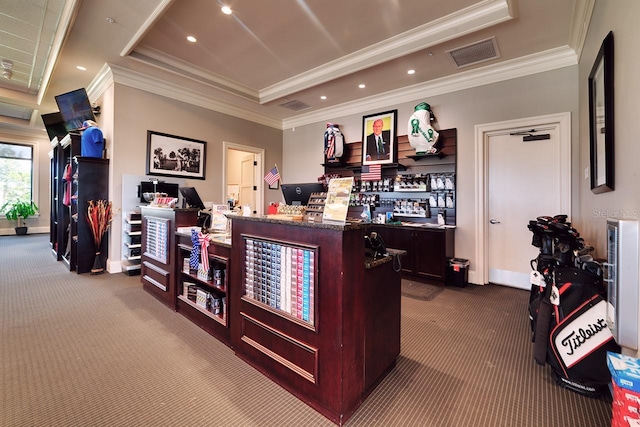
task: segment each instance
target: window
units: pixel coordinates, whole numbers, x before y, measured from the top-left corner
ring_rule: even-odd
[[[34,200],[34,145],[0,142],[0,208],[9,201],[18,200]]]

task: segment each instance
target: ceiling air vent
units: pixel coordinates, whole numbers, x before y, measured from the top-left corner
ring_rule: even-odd
[[[458,68],[464,67],[493,59],[499,58],[500,54],[498,48],[495,37],[491,37],[491,38],[458,48],[447,51],[450,56]]]
[[[279,105],[279,106],[295,111],[300,111],[305,110],[310,108],[312,107],[300,101],[296,100],[292,100]]]

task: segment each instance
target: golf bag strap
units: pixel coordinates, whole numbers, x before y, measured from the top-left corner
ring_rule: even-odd
[[[544,290],[538,311],[538,314],[536,324],[534,348],[534,359],[538,364],[543,366],[546,364],[548,341],[548,339],[553,310],[553,306],[549,298],[551,286],[548,283]]]

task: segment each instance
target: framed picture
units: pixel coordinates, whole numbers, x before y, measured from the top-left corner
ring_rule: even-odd
[[[613,33],[609,32],[602,44],[589,76],[589,112],[590,134],[590,167],[591,189],[595,194],[614,190],[614,107],[613,88],[614,62]]]
[[[362,165],[377,164],[388,164],[395,163],[397,153],[396,138],[397,110],[393,110],[363,117],[362,138]]]
[[[205,180],[206,141],[202,141],[148,130],[147,135],[147,148],[146,171],[147,175],[155,175]]]

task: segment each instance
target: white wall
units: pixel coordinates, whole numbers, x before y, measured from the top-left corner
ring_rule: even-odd
[[[640,16],[640,3],[636,0],[597,0],[593,13],[579,66],[579,89],[580,111],[579,119],[580,141],[579,165],[582,177],[584,169],[589,167],[589,157],[588,77],[603,40],[609,31],[614,32],[614,64],[615,160],[615,191],[596,195],[591,192],[589,180],[581,178],[578,197],[579,213],[577,221],[579,231],[594,243],[599,257],[606,258],[606,247],[605,226],[607,217],[625,217],[636,219],[640,216],[639,166],[640,156],[640,144],[636,127],[640,122],[640,109],[638,102],[640,95],[640,80],[638,76],[640,68],[640,55],[638,51],[637,44],[640,39],[640,27],[636,19]]]
[[[437,118],[436,129],[456,128],[458,137],[457,146],[457,224],[455,244],[455,256],[470,259],[470,271],[474,271],[474,259],[475,236],[474,213],[475,182],[476,178],[474,151],[475,140],[474,127],[479,124],[565,112],[571,112],[573,119],[573,153],[577,159],[578,140],[576,118],[578,114],[578,67],[574,66],[447,94],[424,98],[416,94],[416,101],[397,105],[382,105],[375,111],[367,111],[343,117],[329,118],[325,121],[284,131],[283,154],[283,182],[298,182],[313,181],[322,174],[323,151],[322,139],[327,120],[339,124],[347,142],[361,141],[362,116],[382,111],[398,109],[398,135],[406,135],[407,122],[416,104],[425,100],[430,104]],[[542,191],[532,183],[531,203],[535,203],[535,191]],[[572,168],[573,181],[577,181],[577,161]],[[557,213],[540,212],[541,215],[552,215]],[[531,245],[528,240],[522,245]]]

